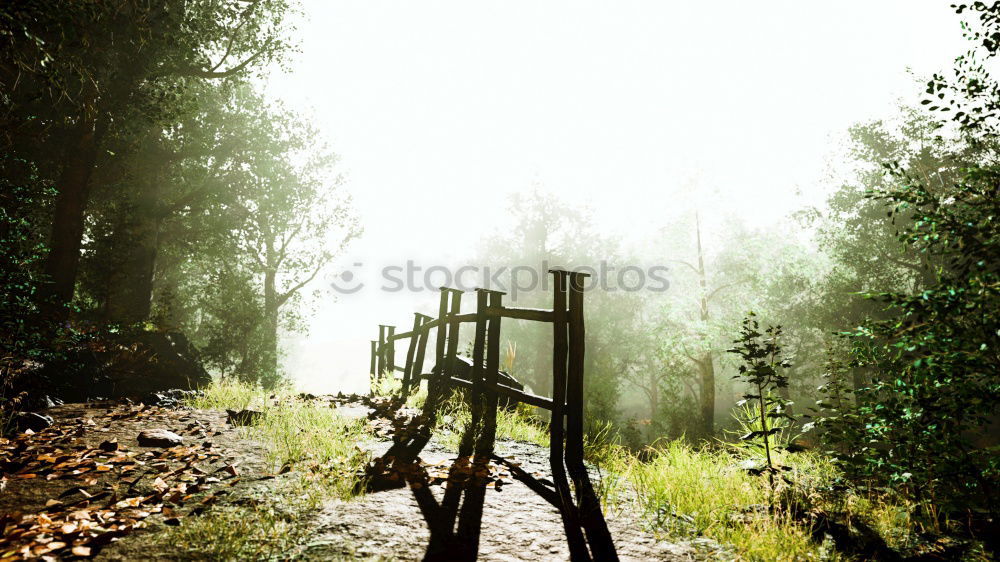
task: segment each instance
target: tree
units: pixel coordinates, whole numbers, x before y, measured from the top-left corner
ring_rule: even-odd
[[[1000,106],[1000,88],[978,57],[995,58],[1000,34],[1000,4],[975,3],[971,8],[978,16],[978,30],[967,24],[968,36],[978,46],[957,61],[953,81],[938,75],[928,82],[926,105],[936,113],[942,137],[950,126],[976,155],[951,184],[928,182],[926,176],[899,163],[887,163],[889,185],[870,194],[871,199],[885,203],[890,217],[903,219],[896,223],[898,239],[930,267],[929,280],[920,290],[890,290],[870,294],[886,307],[885,318],[867,322],[852,336],[866,352],[856,354],[856,360],[874,372],[870,384],[856,391],[863,442],[844,456],[862,475],[894,483],[935,517],[974,505],[989,508],[995,517],[1000,460],[983,432],[1000,412],[1000,358],[996,351],[1000,310],[1000,233],[996,219],[1000,210],[1000,175],[994,134],[999,127],[994,109]],[[970,7],[958,5],[959,14]]]
[[[617,241],[604,236],[593,228],[588,208],[569,205],[535,187],[530,193],[512,198],[509,211],[514,223],[509,230],[485,240],[475,262],[495,272],[504,268],[499,277],[511,293],[511,304],[515,306],[551,308],[551,283],[546,268],[562,267],[568,269],[594,268],[594,273],[585,289],[587,327],[585,404],[587,418],[592,422],[616,420],[621,387],[621,373],[632,368],[633,362],[643,360],[641,354],[632,352],[645,338],[642,295],[620,290],[607,290],[600,285],[599,271],[602,260],[614,267],[629,262]],[[551,388],[551,326],[529,322],[504,323],[503,336],[517,345],[516,377],[536,392],[549,393]],[[519,283],[521,288],[534,285],[533,289],[510,290]]]
[[[136,3],[120,0],[106,0],[62,6],[30,0],[3,11],[4,62],[0,67],[0,78],[10,95],[4,97],[3,115],[12,128],[35,140],[36,154],[50,153],[56,194],[45,274],[51,280],[47,291],[56,305],[52,313],[62,316],[67,312],[60,305],[70,301],[75,287],[86,218],[95,169],[104,165],[108,139],[137,130],[154,130],[173,121],[177,110],[190,100],[188,87],[202,80],[225,78],[248,72],[253,66],[276,60],[286,49],[280,24],[288,6],[284,0],[266,0],[249,4],[237,1]]]
[[[244,353],[236,370],[243,377],[273,383],[278,379],[279,327],[296,327],[295,314],[287,305],[301,298],[301,292],[321,271],[361,231],[351,211],[349,199],[338,194],[339,178],[331,172],[336,157],[320,145],[317,133],[302,120],[277,105],[268,106],[247,92],[258,115],[250,124],[249,141],[255,148],[236,185],[229,186],[239,193],[233,207],[243,215],[235,241],[243,260],[231,275],[250,275],[258,289],[260,312],[259,324],[254,328],[260,338],[260,346]]]

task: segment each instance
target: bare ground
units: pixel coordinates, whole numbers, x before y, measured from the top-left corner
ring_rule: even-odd
[[[211,478],[196,495],[164,513],[156,507],[132,530],[93,553],[101,560],[173,560],[193,558],[191,552],[171,552],[169,547],[155,542],[156,533],[166,528],[163,522],[176,513],[182,526],[186,517],[196,517],[206,497],[220,504],[237,502],[249,495],[266,497],[267,487],[287,485],[294,473],[275,475],[265,459],[264,447],[227,423],[225,413],[184,408],[150,410],[148,414],[111,420],[111,411],[122,406],[73,404],[53,408],[46,412],[57,420],[56,427],[75,429],[67,446],[97,448],[103,442],[117,440],[122,450],[151,457],[157,449],[139,448],[135,437],[144,429],[168,429],[185,436],[185,446],[213,452],[199,464],[201,473],[222,475],[218,482]],[[310,517],[314,519],[309,537],[284,555],[286,559],[313,560],[363,559],[418,560],[425,558],[430,535],[427,523],[409,487],[365,495],[350,501],[331,501]],[[569,560],[569,555],[559,514],[552,506],[520,482],[508,480],[500,489],[488,489],[483,508],[479,553],[480,560]],[[718,545],[699,539],[679,544],[658,540],[635,513],[627,511],[605,514],[620,557],[624,560],[698,560],[726,558]],[[82,483],[76,479],[10,478],[0,496],[0,514],[35,513],[46,508],[46,503]],[[522,469],[548,479],[547,451],[531,443],[498,441],[497,454],[520,463]],[[116,495],[127,496],[122,481],[129,482],[145,468],[126,475],[116,468],[84,482],[90,493],[116,489]],[[447,463],[456,455],[433,442],[421,454],[427,464]],[[153,473],[131,485],[133,494],[153,494]],[[375,456],[386,450],[387,439],[364,444]],[[362,416],[366,410],[355,407],[342,409],[349,415]],[[439,485],[430,488],[439,502],[444,492]],[[226,466],[234,467],[237,476],[230,476]]]

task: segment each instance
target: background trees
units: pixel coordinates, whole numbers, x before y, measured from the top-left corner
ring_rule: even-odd
[[[303,287],[356,232],[347,202],[336,189],[340,181],[332,168],[335,158],[303,121],[286,110],[269,104],[254,91],[253,78],[292,50],[287,20],[294,7],[284,0],[137,3],[127,0],[105,0],[64,6],[28,0],[0,7],[0,84],[0,119],[4,120],[2,177],[6,187],[4,237],[18,243],[5,248],[5,306],[18,308],[19,332],[4,338],[6,349],[24,359],[26,342],[51,349],[59,331],[104,333],[123,346],[167,334],[205,347],[208,366],[253,381],[277,382],[278,330],[302,326],[294,322]],[[34,341],[25,332],[40,334]]]

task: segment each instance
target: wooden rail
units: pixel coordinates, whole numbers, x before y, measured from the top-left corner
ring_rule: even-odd
[[[428,396],[424,417],[435,408],[445,387],[468,389],[472,420],[459,448],[459,456],[493,457],[499,396],[551,411],[549,456],[555,487],[554,492],[536,481],[527,483],[560,511],[573,560],[617,560],[616,551],[583,461],[585,330],[583,288],[587,273],[554,269],[549,272],[553,277],[553,309],[503,307],[503,292],[476,289],[476,312],[461,314],[462,291],[441,287],[438,318],[415,313],[412,329],[396,334],[394,326],[379,326],[379,339],[371,345],[371,377],[373,390],[380,379],[402,372],[400,398],[405,399],[421,380],[427,380]],[[503,318],[551,323],[553,327],[552,398],[539,396],[499,383],[500,327]],[[461,324],[475,324],[469,381],[456,376],[456,360]],[[436,330],[435,361],[432,371],[424,375],[423,366],[431,330]],[[395,342],[409,339],[404,365],[395,364]],[[575,501],[567,477],[572,478]]]

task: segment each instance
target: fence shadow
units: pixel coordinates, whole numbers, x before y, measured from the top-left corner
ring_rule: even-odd
[[[416,314],[412,331],[397,335],[393,326],[380,326],[378,341],[372,341],[371,368],[373,387],[381,377],[402,371],[402,388],[394,403],[402,405],[411,389],[427,379],[428,394],[421,414],[408,421],[396,419],[393,446],[369,468],[368,489],[372,491],[409,484],[411,490],[431,533],[425,560],[475,560],[478,555],[487,482],[488,464],[491,459],[508,466],[513,476],[559,510],[572,560],[618,560],[616,550],[583,460],[583,389],[584,341],[583,286],[586,273],[553,270],[553,310],[513,308],[502,306],[502,292],[477,289],[476,313],[460,314],[462,291],[442,287],[438,319]],[[542,321],[553,324],[553,389],[551,398],[537,396],[500,382],[499,360],[500,324],[502,318]],[[549,454],[554,486],[550,487],[495,454],[498,403],[501,392],[508,401],[522,402],[552,411]],[[472,418],[462,434],[458,458],[449,469],[448,483],[440,504],[430,489],[427,471],[419,464],[419,455],[431,438],[438,409],[451,388],[467,388]],[[460,326],[465,322],[476,323],[471,364],[466,377],[459,377],[457,352]],[[437,360],[430,374],[421,373],[430,330],[437,328],[435,356]],[[395,365],[395,340],[410,339],[404,367]],[[467,470],[469,478],[458,478]]]

